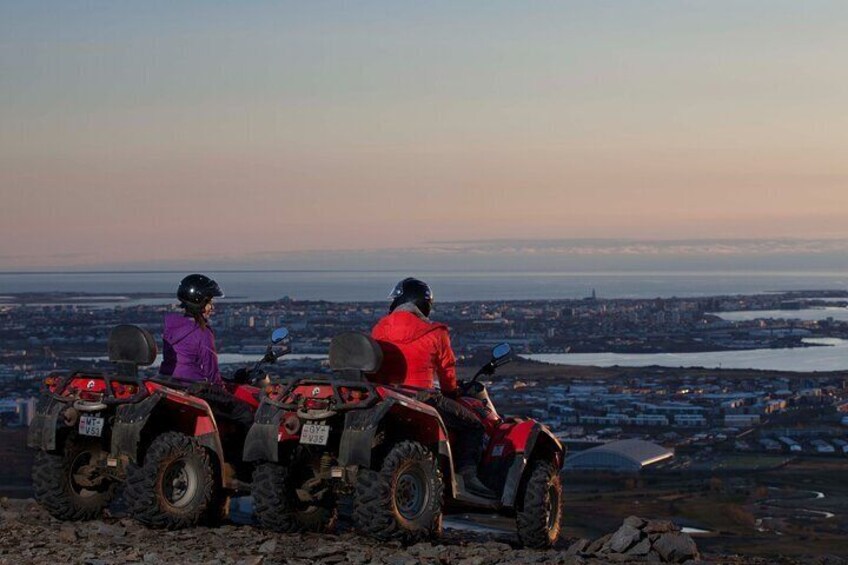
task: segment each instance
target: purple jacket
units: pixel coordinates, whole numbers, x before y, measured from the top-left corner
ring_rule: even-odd
[[[173,376],[177,380],[192,382],[204,381],[213,384],[223,384],[219,371],[213,331],[209,327],[202,329],[192,317],[177,313],[170,313],[165,315],[163,338],[163,361],[160,367],[160,374]]]

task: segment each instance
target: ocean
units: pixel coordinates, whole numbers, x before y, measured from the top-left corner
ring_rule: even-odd
[[[397,280],[411,275],[427,280],[433,288],[438,301],[550,299],[575,299],[590,296],[594,290],[599,298],[620,298],[689,297],[762,293],[787,290],[848,289],[848,272],[574,272],[442,271],[414,273],[395,271],[224,271],[207,273],[221,284],[227,295],[226,301],[265,301],[288,297],[299,300],[354,301],[384,301]],[[0,296],[25,292],[72,292],[99,294],[146,293],[173,293],[185,272],[66,272],[44,273],[0,273]]]

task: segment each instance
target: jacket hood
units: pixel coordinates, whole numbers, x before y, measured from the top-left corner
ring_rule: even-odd
[[[379,329],[384,336],[394,342],[401,343],[408,343],[416,340],[428,333],[441,328],[447,328],[444,324],[427,321],[421,318],[412,312],[400,310],[396,311],[382,319],[378,324]]]
[[[177,343],[199,328],[197,322],[191,317],[176,313],[170,313],[165,315],[164,324],[163,339],[172,344]]]

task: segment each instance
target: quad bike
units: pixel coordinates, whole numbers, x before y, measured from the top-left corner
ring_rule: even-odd
[[[137,368],[153,364],[158,350],[150,333],[136,326],[122,325],[113,328],[108,341],[109,359],[116,364],[115,371],[84,370],[52,373],[45,378],[42,396],[29,431],[28,445],[38,450],[33,467],[34,496],[54,517],[65,520],[95,519],[108,506],[120,484],[125,483],[124,496],[132,515],[144,524],[172,528],[215,522],[225,517],[229,495],[243,489],[252,469],[240,460],[244,431],[239,431],[237,423],[215,416],[208,402],[166,377],[141,378]],[[241,401],[251,413],[258,405],[259,389],[244,382],[257,375],[262,363],[275,361],[283,352],[269,346],[265,356],[249,371],[237,372],[241,378],[224,384],[231,402]],[[289,333],[282,327],[272,335],[272,343],[280,343]]]
[[[564,459],[564,448],[547,427],[530,419],[499,417],[483,384],[476,379],[510,360],[509,344],[494,347],[492,360],[470,381],[462,384],[460,402],[473,411],[485,427],[487,443],[477,475],[498,497],[485,499],[468,491],[455,467],[451,449],[452,439],[436,409],[416,399],[417,390],[368,382],[363,375],[377,371],[382,361],[381,347],[368,335],[351,331],[333,338],[328,359],[335,376],[288,379],[267,385],[245,444],[244,460],[256,463],[252,487],[255,514],[261,527],[277,531],[323,531],[334,525],[339,498],[352,495],[355,528],[376,538],[413,542],[440,534],[444,511],[467,509],[493,511],[515,517],[518,536],[524,546],[538,548],[551,546],[560,533],[562,490],[559,473]]]

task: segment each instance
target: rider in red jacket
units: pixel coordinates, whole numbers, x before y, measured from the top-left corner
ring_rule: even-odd
[[[455,370],[456,360],[451,347],[448,326],[428,320],[434,298],[430,287],[422,281],[412,278],[407,278],[399,282],[391,294],[390,313],[379,321],[372,331],[372,336],[379,342],[384,353],[384,360],[375,380],[383,384],[400,385],[423,390],[418,396],[437,410],[450,430],[455,432],[456,464],[465,486],[471,491],[479,495],[492,497],[496,495],[480,481],[477,475],[477,464],[482,453],[484,429],[482,424],[473,412],[454,400],[459,394]]]

